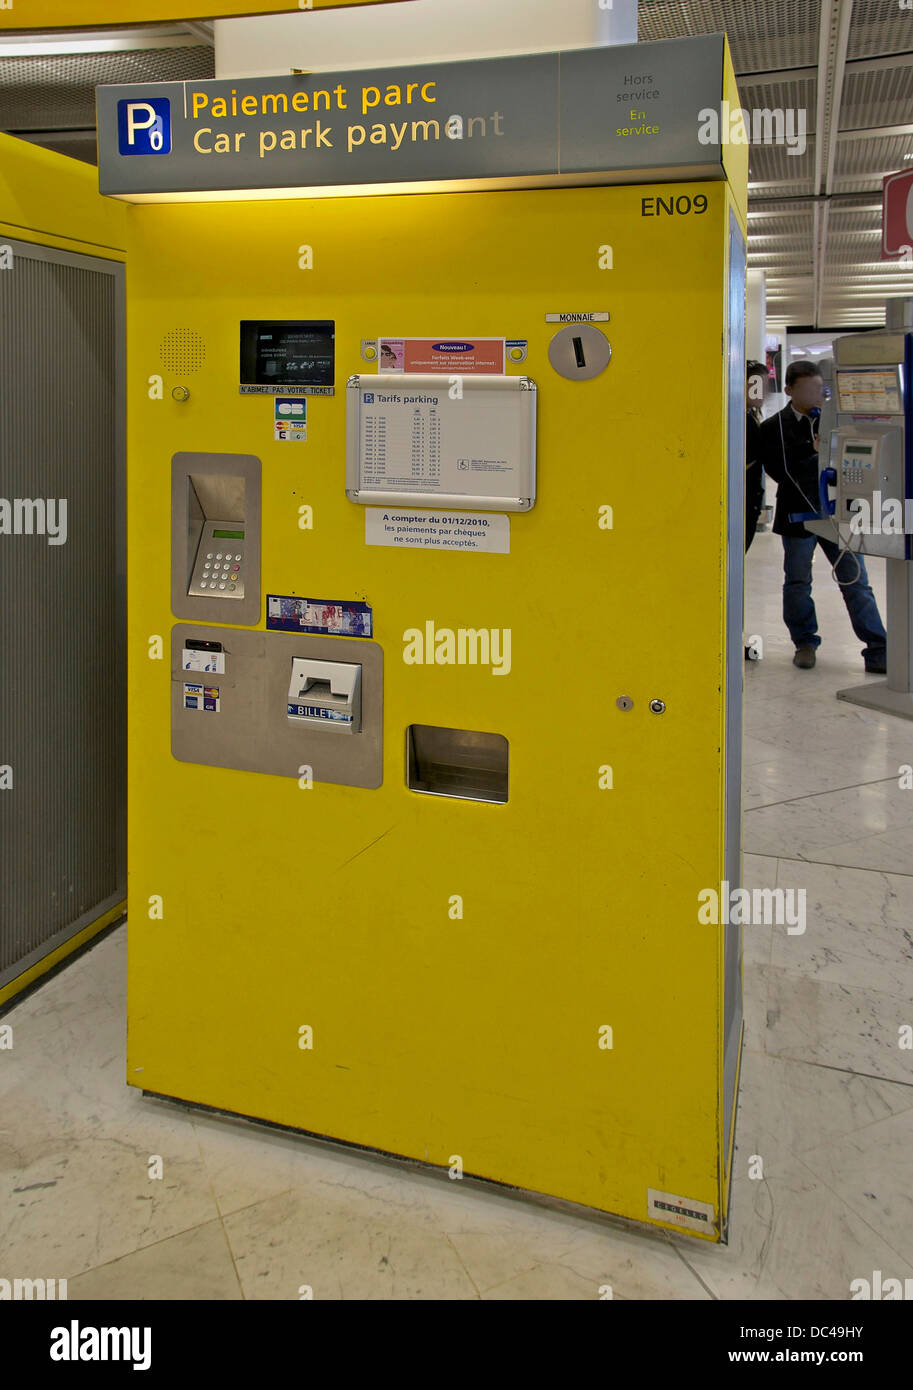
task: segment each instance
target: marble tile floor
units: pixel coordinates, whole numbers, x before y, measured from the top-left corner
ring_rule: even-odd
[[[806,890],[806,929],[745,928],[745,1034],[729,1244],[722,1247],[542,1205],[296,1137],[143,1097],[123,1083],[125,928],[119,928],[9,1012],[15,1047],[0,1053],[0,1273],[68,1278],[71,1299],[297,1299],[306,1286],[323,1299],[595,1299],[608,1283],[617,1299],[846,1300],[854,1277],[913,1277],[913,1053],[898,1046],[900,1028],[913,1020],[913,793],[899,787],[899,767],[913,761],[913,724],[836,701],[835,689],[864,679],[859,649],[825,563],[816,561],[816,598],[824,641],[814,671],[797,671],[780,617],[780,543],[763,533],[748,556],[746,633],[764,636],[764,660],[746,666],[745,791],[745,885]],[[149,1154],[166,1155],[165,1179],[151,1184],[146,1175]],[[872,582],[883,605],[884,565],[871,563]],[[760,1157],[763,1177],[750,1176]]]

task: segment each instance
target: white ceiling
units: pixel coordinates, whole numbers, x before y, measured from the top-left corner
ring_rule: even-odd
[[[901,7],[897,0],[769,0],[764,4],[728,0],[640,0],[639,35],[641,40],[725,30],[730,39],[743,109],[806,110],[807,146],[805,154],[791,156],[783,146],[754,145],[750,154],[749,207],[749,267],[766,272],[768,324],[772,329],[793,325],[830,328],[882,325],[885,299],[913,295],[913,268],[880,259],[882,176],[913,165],[913,9]]]

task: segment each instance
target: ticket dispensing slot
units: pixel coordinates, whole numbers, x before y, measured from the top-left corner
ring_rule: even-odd
[[[288,692],[287,714],[290,721],[311,726],[318,725],[348,733],[359,732],[361,728],[361,666],[353,663],[337,663],[313,659],[293,658],[291,676]]]

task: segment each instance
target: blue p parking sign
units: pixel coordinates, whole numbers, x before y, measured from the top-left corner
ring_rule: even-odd
[[[167,154],[171,149],[170,99],[166,97],[150,97],[142,100],[126,99],[118,101],[118,150],[121,155]]]

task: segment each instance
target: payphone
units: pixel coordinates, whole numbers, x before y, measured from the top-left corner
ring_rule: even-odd
[[[834,428],[831,434],[831,462],[824,481],[834,484],[836,491],[835,514],[843,539],[857,535],[869,538],[867,553],[904,559],[904,539],[902,521],[905,492],[902,426],[855,423]],[[900,532],[882,535],[882,515],[886,512],[892,516],[897,513],[901,519]]]
[[[819,437],[819,493],[817,514],[810,514],[802,521],[807,530],[837,542],[843,550],[886,559],[886,581],[887,679],[837,691],[837,698],[913,719],[913,390],[913,299],[888,301],[885,329],[862,334],[847,334],[836,339],[834,357],[820,363],[828,391],[821,417]]]

